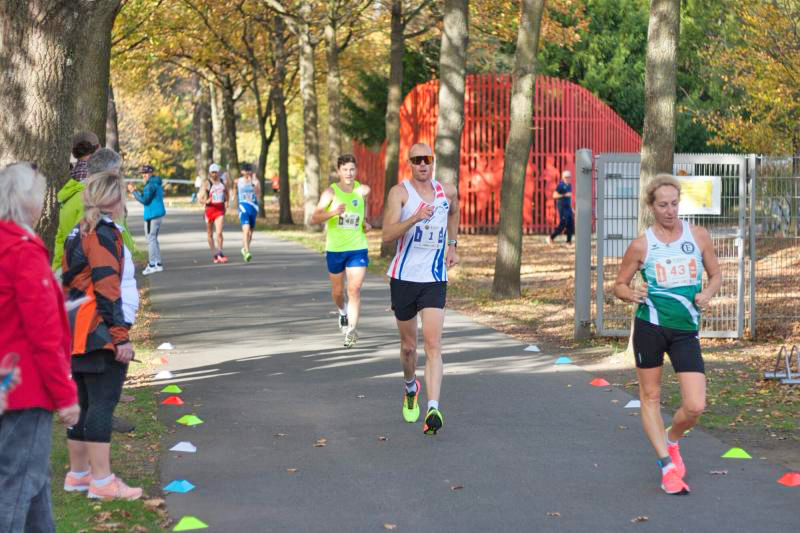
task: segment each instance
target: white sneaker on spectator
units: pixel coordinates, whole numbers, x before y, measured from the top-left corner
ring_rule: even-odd
[[[156,265],[152,265],[148,264],[147,267],[143,268],[142,275],[146,276],[156,272],[158,272],[161,270],[158,270]]]

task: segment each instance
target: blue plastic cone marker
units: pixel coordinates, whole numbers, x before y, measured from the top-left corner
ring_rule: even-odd
[[[183,516],[173,530],[175,532],[195,530],[200,529],[204,529],[209,527],[208,525],[197,518],[193,516]]]
[[[538,346],[536,345],[530,345],[524,349],[524,351],[529,352],[540,352],[540,350]]]
[[[559,357],[555,362],[554,364],[558,365],[571,364],[574,362],[568,357]]]
[[[182,494],[187,493],[194,489],[195,487],[194,485],[186,480],[174,480],[162,489],[166,492],[178,493]]]
[[[753,458],[743,449],[734,447],[729,450],[720,457],[730,459],[749,459]]]
[[[630,400],[625,406],[626,409],[637,409],[641,408],[641,405],[640,400]]]
[[[179,452],[192,453],[196,453],[197,449],[191,442],[185,441],[180,441],[170,449],[170,451]]]

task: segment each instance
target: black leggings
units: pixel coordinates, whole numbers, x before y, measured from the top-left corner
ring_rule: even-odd
[[[67,431],[68,439],[78,441],[109,443],[111,438],[113,412],[120,398],[123,384],[126,376],[127,365],[116,362],[113,358],[113,353],[107,351],[102,357],[104,361],[102,372],[81,372],[73,367],[73,378],[77,385],[79,403],[81,411],[78,423]]]

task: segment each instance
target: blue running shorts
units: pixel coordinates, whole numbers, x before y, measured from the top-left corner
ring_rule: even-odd
[[[247,203],[239,203],[239,213],[240,221],[241,225],[248,225],[252,228],[254,228],[256,223],[257,213],[258,213],[257,208],[251,204]]]
[[[326,251],[326,258],[328,271],[332,274],[338,274],[344,271],[348,267],[367,267],[369,263],[367,248],[360,250],[339,252]]]

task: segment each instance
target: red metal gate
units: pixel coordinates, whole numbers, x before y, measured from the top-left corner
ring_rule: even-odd
[[[577,148],[589,148],[594,153],[640,151],[640,137],[608,106],[584,88],[568,81],[540,76],[536,81],[533,120],[534,140],[526,174],[523,229],[526,233],[547,233],[557,225],[557,213],[552,196],[562,170],[570,170],[575,175],[574,158]],[[462,135],[459,193],[461,208],[461,231],[472,233],[495,231],[499,223],[500,196],[504,159],[504,151],[510,120],[511,75],[468,75],[466,81],[465,104],[465,123]],[[401,128],[399,181],[412,178],[407,158],[408,149],[416,142],[424,142],[433,147],[438,109],[438,79],[416,86],[406,97],[400,111]],[[380,213],[383,207],[385,142],[378,154],[355,142],[352,150],[358,161],[360,179],[372,188],[369,211],[373,215]]]

